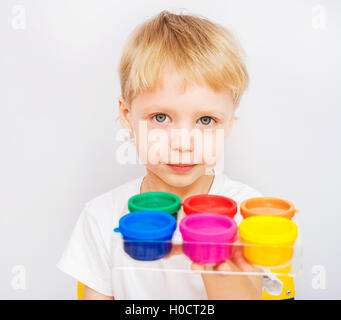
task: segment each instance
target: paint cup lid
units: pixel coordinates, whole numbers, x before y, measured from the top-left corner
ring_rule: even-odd
[[[202,194],[191,196],[185,199],[183,203],[183,207],[184,211],[187,215],[195,213],[209,212],[222,214],[227,216],[233,218],[237,212],[237,203],[232,199],[222,196],[218,195]]]
[[[128,208],[130,212],[137,211],[157,211],[166,212],[172,214],[176,213],[179,209],[181,204],[181,199],[176,195],[171,193],[165,192],[145,192],[147,193],[142,193],[135,195],[128,200]]]
[[[266,215],[268,216],[257,216],[249,217],[243,220],[239,226],[239,234],[241,238],[249,242],[257,244],[261,244],[276,245],[292,243],[296,240],[298,234],[298,230],[297,226],[294,222],[289,219],[281,217]]]
[[[237,225],[233,218],[228,217],[221,214],[211,213],[202,213],[198,214],[189,215],[181,219],[179,229],[183,236],[183,238],[189,237],[197,241],[208,242],[212,241],[213,242],[226,241],[228,242],[234,239],[237,232]]]
[[[173,234],[176,228],[176,220],[173,216],[168,213],[157,211],[134,211],[136,212],[129,213],[120,218],[119,223],[119,227],[114,229],[114,231],[122,233],[122,235],[136,239],[158,239],[169,236]]]
[[[256,198],[251,198],[244,201],[240,204],[240,212],[243,217],[246,218],[254,216],[259,216],[266,215],[277,216],[292,219],[293,217],[298,211],[292,202],[280,198],[270,197],[254,197]]]

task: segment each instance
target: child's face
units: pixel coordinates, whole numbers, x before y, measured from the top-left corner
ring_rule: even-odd
[[[190,185],[208,172],[207,169],[214,167],[224,151],[224,141],[231,129],[234,117],[234,109],[232,97],[228,92],[216,92],[208,86],[195,84],[187,87],[185,93],[180,86],[180,78],[178,74],[170,69],[162,73],[163,87],[159,86],[155,91],[141,93],[133,101],[129,108],[120,96],[120,120],[123,126],[133,131],[136,138],[136,145],[140,160],[145,164],[146,168],[152,172],[169,185],[176,187],[184,187]],[[189,164],[193,166],[181,167],[171,166],[170,164]]]

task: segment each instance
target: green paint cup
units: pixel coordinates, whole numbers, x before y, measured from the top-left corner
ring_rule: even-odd
[[[180,207],[181,203],[181,199],[176,195],[171,193],[165,192],[145,192],[147,193],[142,193],[135,195],[128,200],[128,208],[130,212],[139,211],[149,211],[151,210],[156,211],[160,211],[168,213],[172,215],[177,219],[177,213]]]

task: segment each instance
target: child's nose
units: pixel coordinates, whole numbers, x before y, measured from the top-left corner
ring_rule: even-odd
[[[192,152],[194,143],[193,141],[193,137],[191,134],[190,130],[186,129],[187,128],[183,128],[181,129],[177,129],[172,132],[171,131],[170,140],[171,148],[180,152]]]

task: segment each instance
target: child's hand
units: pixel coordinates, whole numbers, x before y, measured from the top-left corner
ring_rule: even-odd
[[[232,253],[229,261],[226,261],[214,266],[212,270],[219,271],[231,272],[236,268],[232,268],[231,263],[239,270],[243,272],[254,272],[255,268],[245,258],[243,254],[243,250],[242,246],[238,245],[234,245],[232,248]],[[170,253],[165,256],[165,259],[169,258],[174,255],[183,254],[182,244],[172,244],[172,248]],[[201,264],[192,261],[191,270],[211,270],[211,268]]]
[[[218,271],[231,272],[235,271],[248,272],[254,272],[255,270],[252,264],[249,263],[245,258],[243,254],[243,250],[242,246],[238,245],[234,245],[232,248],[232,253],[230,259],[217,265],[213,266],[212,270]],[[191,266],[192,271],[193,270],[211,270],[211,268],[201,264],[193,262]],[[220,274],[224,276],[226,274]]]
[[[213,300],[221,299],[225,300],[236,299],[262,299],[262,276],[257,275],[223,274],[210,274],[202,273],[201,275],[204,283],[208,299]],[[191,268],[193,270],[209,270],[231,272],[257,272],[256,268],[246,260],[243,254],[243,247],[239,245],[234,245],[232,248],[232,253],[230,259],[215,266],[206,266],[192,261]],[[165,257],[166,259],[174,255],[183,254],[182,244],[173,244],[172,247],[171,252]]]

